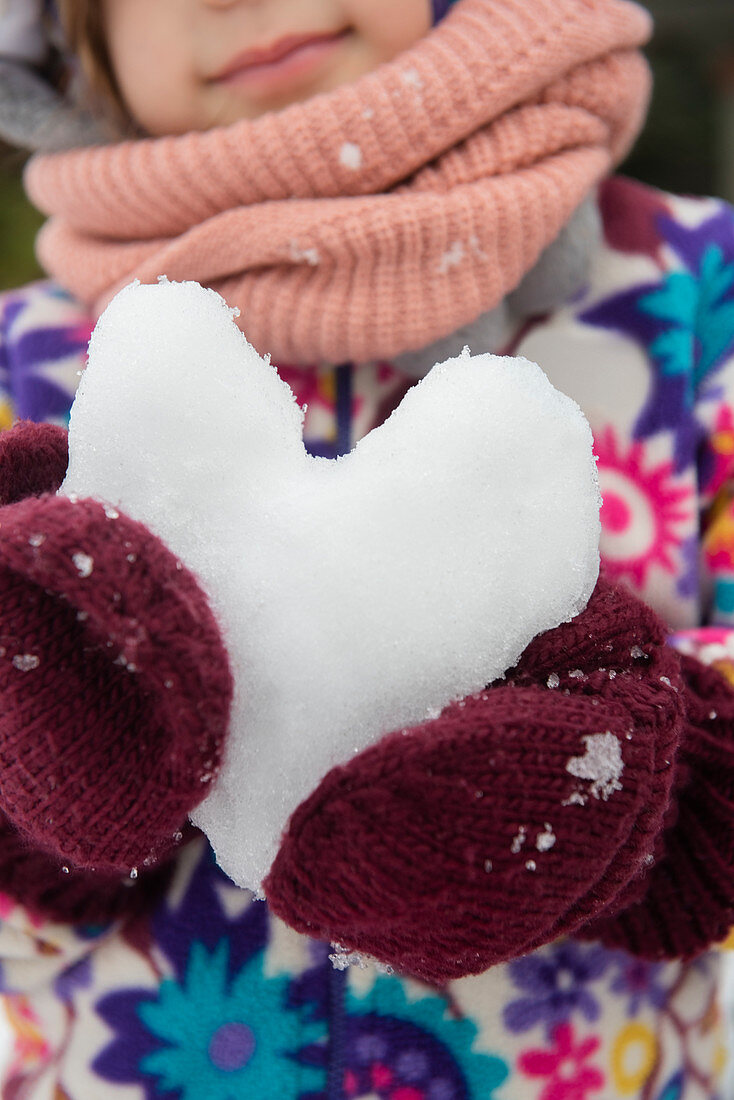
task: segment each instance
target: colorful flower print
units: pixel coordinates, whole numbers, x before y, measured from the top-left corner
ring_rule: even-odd
[[[525,995],[507,1005],[504,1010],[504,1021],[507,1028],[515,1033],[526,1031],[540,1023],[545,1023],[549,1035],[558,1024],[566,1022],[573,1013],[578,1013],[591,1022],[599,1017],[599,1004],[588,988],[589,984],[604,975],[612,957],[605,949],[597,945],[586,946],[568,940],[545,950],[516,960],[509,965],[511,980]]]
[[[676,591],[684,599],[695,599],[699,592],[700,580],[700,537],[696,534],[691,534],[680,543],[680,562],[679,573],[676,583]]]
[[[342,1085],[345,1100],[367,1095],[384,1100],[488,1100],[509,1075],[508,1065],[500,1057],[473,1050],[478,1027],[469,1020],[454,1017],[444,998],[433,994],[409,1002],[400,979],[379,977],[363,999],[349,990],[346,995],[343,1025],[344,1075]]]
[[[432,5],[433,19],[434,23],[440,21],[448,12],[456,0],[432,0]]]
[[[230,977],[234,977],[251,958],[266,947],[268,936],[268,915],[266,903],[255,900],[250,892],[236,887],[218,866],[211,848],[203,837],[199,836],[187,849],[186,856],[191,872],[184,888],[155,909],[151,921],[152,938],[164,953],[179,981],[183,983],[189,965],[192,940],[192,929],[196,928],[196,939],[212,953],[221,941],[226,940],[230,943]]]
[[[710,526],[704,537],[704,552],[707,565],[712,573],[723,572],[730,574],[734,573],[734,501],[723,499],[713,511]]]
[[[166,1036],[166,1014],[176,1002],[184,1005],[188,1016],[195,1015],[198,1001],[209,994],[215,1018],[207,1017],[213,1030],[208,1042],[215,1041],[217,1019],[224,1028],[229,1023],[248,1023],[235,1017],[223,1018],[244,1003],[243,973],[255,970],[254,982],[263,981],[272,1000],[286,997],[282,984],[271,986],[262,976],[262,962],[268,934],[268,920],[266,904],[254,901],[248,892],[238,890],[217,867],[209,847],[201,837],[182,850],[179,867],[182,883],[153,914],[148,933],[140,943],[126,931],[129,945],[147,957],[152,941],[166,963],[161,987],[119,987],[100,999],[95,1008],[113,1035],[93,1063],[94,1071],[105,1081],[139,1086],[146,1100],[160,1096],[159,1082],[179,1072],[182,1053]],[[214,1060],[234,1060],[238,1048],[242,1058],[246,1048],[244,1031],[236,1028],[223,1031],[212,1047]],[[216,1064],[207,1065],[209,1047],[200,1035],[197,1065],[216,1077]],[[295,1081],[300,1071],[297,1064],[285,1058]],[[280,1006],[280,1016],[300,1020],[300,1013],[286,1014]],[[204,960],[211,960],[211,973],[205,973]],[[312,1041],[307,1028],[304,1043]]]
[[[21,907],[18,901],[4,892],[0,892],[0,920],[6,920]],[[45,922],[44,918],[39,914],[34,912],[24,906],[23,911],[26,919],[32,928],[36,929],[40,929],[44,926]]]
[[[660,1092],[655,1098],[655,1100],[680,1100],[684,1092],[686,1078],[683,1071],[678,1071],[667,1081]],[[711,1100],[717,1100],[714,1096]]]
[[[165,1045],[143,1058],[139,1066],[143,1073],[155,1078],[160,1091],[178,1090],[181,1100],[229,1100],[233,1095],[270,1096],[291,1100],[326,1083],[318,1067],[298,1064],[298,1049],[322,1036],[322,1025],[284,1010],[288,988],[288,977],[270,978],[264,976],[262,953],[251,960],[230,982],[228,975],[228,945],[224,941],[211,954],[200,942],[193,945],[187,974],[183,984],[169,978],[161,984],[156,1000],[140,1003],[139,1015],[145,1027]]]
[[[686,485],[675,484],[672,462],[664,462],[654,465],[647,458],[644,443],[631,443],[625,453],[618,442],[613,428],[609,426],[597,435],[594,448],[598,459],[598,474],[603,503],[600,515],[602,527],[600,550],[608,575],[614,579],[627,580],[638,590],[644,588],[650,569],[657,568],[672,574],[678,565],[672,553],[682,547],[683,539],[678,532],[679,526],[689,521],[694,504],[691,489]]]
[[[296,366],[276,364],[279,375],[287,382],[304,414],[304,441],[307,451],[314,456],[334,458],[349,452],[358,440],[387,418],[400,402],[407,391],[416,382],[388,363],[379,361],[374,363],[344,364],[337,366]]]
[[[0,313],[0,392],[3,396],[0,405],[0,430],[10,427],[13,421],[12,407],[9,398],[11,386],[11,378],[9,357],[7,343],[2,334],[2,316]]]
[[[79,990],[90,988],[93,982],[92,965],[91,957],[87,955],[61,973],[54,982],[54,991],[61,1000],[70,1004]]]
[[[350,363],[335,367],[276,365],[279,375],[288,384],[304,414],[304,441],[310,454],[320,457],[334,458],[348,452],[351,448],[350,427],[355,412],[353,398],[353,368]]]
[[[634,429],[635,438],[644,438],[665,430],[673,432],[675,467],[678,472],[694,461],[706,433],[695,417],[695,399],[710,396],[711,378],[734,353],[734,219],[730,210],[725,208],[696,228],[689,228],[659,214],[657,224],[665,243],[683,264],[683,270],[665,272],[658,282],[644,284],[608,298],[584,313],[581,318],[584,323],[620,332],[635,340],[645,349],[653,369],[652,387]],[[708,473],[704,469],[702,481],[708,481]]]
[[[78,370],[83,366],[92,329],[91,319],[81,319],[79,309],[66,294],[50,294],[46,284],[38,284],[30,295],[19,297],[10,294],[5,301],[0,322],[4,335],[0,342],[4,347],[0,377],[16,416],[38,421],[51,420],[63,423],[67,422]],[[58,303],[50,311],[62,318],[65,306],[78,316],[57,324],[49,323],[49,304]]]
[[[706,566],[713,580],[713,596],[710,616],[713,622],[731,625],[734,620],[734,503],[723,490],[712,509],[709,527],[705,535],[703,547]]]
[[[335,382],[333,370],[326,368],[320,370],[317,365],[293,365],[278,363],[274,363],[279,376],[284,380],[291,390],[299,406],[303,410],[321,406],[328,410],[332,408],[335,395]]]
[[[695,658],[719,671],[734,688],[734,632],[730,627],[724,626],[718,627],[712,626],[703,628],[695,628],[672,634],[668,640],[670,645],[682,653]],[[698,965],[698,959],[694,965]],[[718,608],[716,613],[718,618]]]
[[[734,219],[730,208],[723,206],[716,215],[694,228],[690,228],[670,217],[661,216],[659,224],[666,242],[685,264],[691,276],[698,281],[697,307],[691,327],[696,341],[695,377],[699,382],[734,352]],[[681,326],[682,318],[671,308],[672,302],[663,307],[660,316],[674,325]],[[692,296],[691,292],[683,290],[682,297],[689,300]]]
[[[572,1025],[563,1023],[553,1030],[551,1048],[523,1051],[518,1060],[518,1069],[527,1076],[547,1079],[538,1100],[587,1100],[590,1094],[602,1088],[605,1083],[604,1074],[595,1066],[586,1063],[600,1046],[600,1039],[594,1036],[576,1040]]]
[[[658,1040],[649,1027],[639,1022],[630,1022],[617,1035],[611,1052],[612,1075],[617,1093],[622,1096],[638,1095],[654,1070],[658,1057]]]
[[[734,412],[728,404],[724,404],[717,411],[713,432],[707,441],[708,453],[708,479],[702,486],[706,501],[711,501],[718,492],[724,487],[734,471]]]
[[[660,216],[668,213],[668,207],[659,192],[636,181],[618,176],[613,176],[604,181],[599,187],[599,204],[605,240],[611,249],[628,254],[644,254],[658,261],[664,241],[657,223]]]
[[[618,967],[618,972],[612,981],[610,987],[613,992],[629,996],[627,1012],[629,1017],[637,1015],[644,1003],[658,1010],[664,1009],[669,997],[669,990],[661,984],[660,979],[665,970],[664,964],[647,961],[621,951],[615,953],[614,960]]]
[[[6,996],[4,1002],[5,1013],[13,1038],[11,1073],[29,1069],[36,1069],[47,1062],[51,1056],[50,1046],[44,1037],[42,1024],[32,1007],[29,999],[21,994]]]

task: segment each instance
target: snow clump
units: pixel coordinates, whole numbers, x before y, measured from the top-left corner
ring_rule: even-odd
[[[224,869],[237,884],[258,890],[269,869],[288,818],[324,775],[391,731],[421,722],[454,700],[480,690],[511,667],[534,636],[579,614],[594,588],[598,572],[599,496],[590,429],[577,405],[552,387],[539,367],[524,360],[465,353],[437,366],[409,392],[393,415],[338,461],[308,456],[302,441],[302,414],[288,386],[246,340],[225,302],[213,291],[163,280],[157,285],[131,285],[114,298],[97,325],[70,424],[70,463],[62,494],[94,497],[146,524],[198,578],[218,618],[236,682],[225,766],[193,820],[207,833]]]

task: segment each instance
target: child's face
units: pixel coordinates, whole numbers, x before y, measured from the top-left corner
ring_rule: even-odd
[[[207,129],[263,114],[356,79],[407,48],[430,30],[430,0],[152,0],[102,0],[111,61],[130,115],[150,134],[159,135]]]

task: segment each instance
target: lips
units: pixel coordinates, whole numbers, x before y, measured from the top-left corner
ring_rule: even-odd
[[[218,73],[212,78],[213,82],[226,82],[250,75],[256,76],[260,72],[264,72],[288,61],[294,61],[303,54],[319,51],[319,47],[327,48],[337,43],[346,35],[347,30],[336,32],[313,33],[286,36],[267,46],[261,47],[254,47],[239,54],[234,58]]]

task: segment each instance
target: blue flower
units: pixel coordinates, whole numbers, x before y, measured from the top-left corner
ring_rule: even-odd
[[[616,993],[629,995],[628,1015],[633,1016],[637,1014],[643,1002],[647,1002],[657,1010],[664,1009],[669,996],[669,990],[660,984],[661,974],[664,970],[664,964],[651,962],[635,957],[621,951],[614,954],[619,970],[610,987]]]
[[[143,1057],[139,1068],[147,1075],[157,1078],[157,1089],[176,1092],[182,1100],[230,1100],[235,1096],[272,1096],[284,1100],[296,1100],[303,1092],[324,1086],[324,1072],[314,1065],[302,1064],[297,1052],[307,1043],[312,1043],[323,1036],[323,1026],[285,1009],[288,987],[287,977],[269,978],[263,974],[263,953],[257,955],[230,980],[227,942],[223,940],[211,953],[201,942],[193,945],[184,982],[168,979],[161,984],[156,1000],[139,1003],[138,1014],[145,1027],[165,1045]]]
[[[553,947],[516,960],[510,964],[510,975],[515,985],[527,994],[504,1008],[504,1021],[507,1028],[515,1033],[527,1031],[543,1021],[549,1037],[556,1026],[567,1022],[574,1012],[578,1012],[588,1021],[595,1021],[599,1015],[599,1004],[587,988],[588,984],[603,976],[612,958],[611,954],[597,944],[585,947],[570,941],[565,941]]]
[[[67,1003],[71,1003],[77,991],[89,988],[92,984],[92,971],[91,960],[89,956],[85,956],[60,974],[54,982],[54,991],[61,1000]]]
[[[346,992],[343,1024],[344,1078],[341,1084],[344,1097],[371,1095],[385,1098],[400,1094],[445,1100],[491,1100],[492,1094],[509,1076],[508,1064],[500,1057],[473,1050],[478,1027],[471,1021],[454,1015],[442,996],[430,995],[408,1002],[402,981],[397,978],[379,977],[363,998],[350,989]]]
[[[697,533],[688,537],[681,543],[680,550],[682,568],[676,583],[676,589],[679,595],[685,599],[695,598],[699,594],[700,572],[700,564],[699,560],[700,548],[700,539]]]
[[[682,1070],[675,1073],[667,1082],[659,1094],[656,1100],[679,1100],[683,1094],[686,1082],[686,1078]]]
[[[180,883],[179,890],[163,899],[143,928],[125,930],[130,945],[148,958],[152,943],[165,960],[166,979],[161,987],[121,987],[105,994],[95,1006],[111,1037],[95,1058],[92,1069],[105,1081],[135,1086],[146,1100],[153,1100],[161,1095],[157,1078],[142,1070],[149,1058],[160,1051],[164,1041],[144,1020],[144,1006],[157,1006],[154,1017],[159,1020],[161,999],[178,988],[190,1004],[200,995],[194,963],[210,957],[226,962],[225,971],[215,970],[220,1003],[231,1003],[233,992],[241,989],[243,972],[258,972],[268,940],[268,919],[266,903],[254,901],[251,895],[235,887],[222,873],[203,837],[183,849],[179,863]],[[244,1031],[228,1029],[214,1047],[215,1060],[222,1045],[236,1050],[238,1041],[244,1051]],[[224,940],[228,946],[225,954],[218,953]],[[310,1041],[311,1029],[306,1029],[304,1042]],[[289,1019],[298,1019],[299,1012],[288,1013]],[[300,1049],[296,1059],[305,1057]]]

